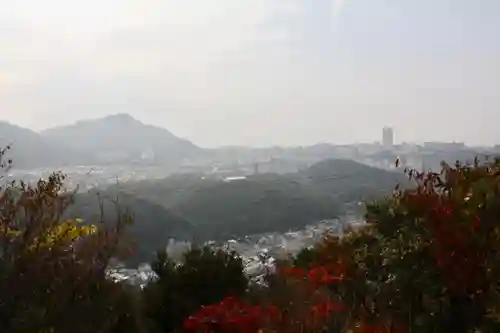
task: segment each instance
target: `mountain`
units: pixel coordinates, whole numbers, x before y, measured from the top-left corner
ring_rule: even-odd
[[[58,168],[66,165],[119,163],[121,162],[130,163],[138,161],[143,161],[167,164],[180,162],[183,158],[195,156],[202,150],[188,141],[177,137],[165,129],[150,125],[146,125],[126,114],[117,114],[98,119],[80,121],[72,125],[50,128],[40,133],[5,122],[0,122],[0,148],[11,144],[11,148],[6,157],[13,160],[13,166],[18,169],[28,169],[46,167]]]
[[[86,156],[67,147],[64,147],[57,143],[43,137],[39,134],[31,130],[14,125],[7,122],[0,122],[0,147],[3,148],[10,144],[11,148],[6,155],[6,159],[12,159],[14,168],[25,169],[40,167],[58,167],[85,160]]]
[[[310,185],[314,190],[343,202],[364,201],[390,194],[397,184],[401,186],[409,186],[411,183],[408,179],[402,172],[390,171],[369,166],[351,160],[339,159],[328,159],[317,163],[308,168],[297,173],[295,176],[299,180]]]
[[[145,159],[152,161],[166,163],[179,161],[183,158],[192,156],[200,150],[197,146],[186,140],[177,137],[164,128],[144,124],[127,114],[115,114],[103,118],[88,120],[82,120],[72,125],[62,126],[48,129],[40,133],[43,137],[52,142],[65,142],[67,146],[91,155],[98,162],[130,162]]]

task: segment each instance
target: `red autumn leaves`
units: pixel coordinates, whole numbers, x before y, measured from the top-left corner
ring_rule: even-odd
[[[284,311],[273,305],[253,305],[233,297],[228,297],[220,302],[212,305],[202,307],[198,312],[187,318],[184,324],[184,329],[191,332],[232,332],[245,333],[256,332],[260,329],[281,326],[284,319]],[[280,274],[286,278],[305,280],[312,283],[314,287],[342,280],[342,275],[338,274],[343,267],[340,265],[332,265],[329,267],[313,267],[310,269],[305,269],[298,267],[287,267],[280,270]],[[315,304],[310,307],[310,320],[314,321],[326,318],[333,312],[342,311],[346,309],[343,305],[331,300],[323,300]]]
[[[239,300],[233,297],[228,297],[220,302],[209,306],[204,306],[197,312],[193,315],[187,318],[184,324],[185,331],[198,332],[239,332],[244,333],[257,332],[258,328],[266,327],[280,319],[281,315],[278,309],[273,306],[266,306],[252,305],[244,301]]]
[[[443,195],[433,192],[414,192],[406,195],[406,204],[411,210],[422,214],[426,221],[426,225],[431,237],[430,243],[435,262],[451,291],[455,293],[463,293],[475,287],[481,272],[481,267],[484,257],[484,253],[479,243],[473,242],[481,222],[476,212],[467,212],[464,199],[458,199],[448,195]]]
[[[280,271],[282,275],[298,279],[305,279],[316,285],[319,285],[333,283],[341,281],[344,277],[345,268],[343,264],[339,262],[339,263],[321,266],[314,266],[309,269],[305,269],[300,267],[286,267],[281,269]]]

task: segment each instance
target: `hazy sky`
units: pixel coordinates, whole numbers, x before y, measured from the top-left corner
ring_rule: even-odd
[[[0,1],[0,118],[35,130],[123,111],[144,122],[159,125],[202,146],[241,145],[309,144],[321,141],[338,143],[379,140],[383,125],[394,126],[398,141],[463,140],[473,144],[500,143],[500,1],[495,0],[44,0]]]

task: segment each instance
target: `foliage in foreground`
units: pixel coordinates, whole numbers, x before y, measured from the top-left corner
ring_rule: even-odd
[[[62,186],[65,177],[55,172],[46,180],[41,180],[34,186],[14,182],[0,188],[0,332],[112,332],[117,323],[127,317],[126,309],[119,308],[119,302],[122,298],[122,286],[111,282],[105,277],[110,258],[119,255],[120,220],[114,228],[99,228],[90,224],[84,225],[78,220],[61,219],[62,213],[71,202],[71,193],[64,192]]]
[[[188,252],[181,264],[175,264],[161,251],[152,266],[158,276],[141,292],[109,280],[106,275],[110,259],[122,255],[124,221],[119,217],[116,224],[92,225],[61,217],[72,196],[62,190],[63,177],[57,173],[33,186],[14,183],[1,188],[0,204],[0,332],[42,332],[60,333],[73,332],[133,333],[200,332],[270,332],[437,333],[500,332],[500,296],[498,286],[500,278],[500,231],[498,221],[500,214],[500,160],[481,164],[477,160],[474,165],[443,166],[442,174],[408,171],[417,184],[415,188],[395,191],[392,197],[367,205],[365,226],[341,237],[331,235],[296,258],[295,262],[281,263],[276,272],[267,277],[268,286],[250,287],[244,275],[241,259],[233,253],[208,248],[194,249]]]
[[[409,171],[409,176],[417,182],[416,188],[408,190],[396,190],[391,199],[367,205],[367,225],[363,228],[349,233],[343,238],[329,236],[308,253],[302,254],[299,267],[282,269],[275,279],[300,281],[317,287],[309,289],[308,297],[300,296],[278,308],[287,312],[299,303],[309,305],[299,314],[285,320],[283,316],[277,316],[274,322],[259,327],[261,331],[280,332],[318,332],[328,330],[359,332],[437,332],[441,333],[500,332],[499,317],[500,242],[498,218],[500,214],[500,162],[496,161],[480,164],[477,160],[474,165],[443,166],[442,174]],[[200,318],[203,309],[187,322],[188,328],[197,332],[255,332],[255,328],[240,319],[241,325],[234,326],[235,318]],[[329,320],[320,321],[314,316],[301,317],[314,307],[309,301],[315,295],[321,295],[326,301]],[[282,294],[271,298],[272,303],[284,298]],[[274,285],[268,292],[273,295]]]

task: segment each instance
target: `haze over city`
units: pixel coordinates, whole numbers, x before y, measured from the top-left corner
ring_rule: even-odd
[[[489,145],[500,142],[498,130],[500,98],[496,90],[500,84],[500,2],[488,0],[408,0],[404,1],[338,0],[219,0],[215,1],[145,0],[72,1],[54,0],[17,0],[0,4],[0,119],[35,130],[72,123],[83,118],[96,118],[117,113],[128,113],[138,120],[166,128],[174,134],[204,147],[228,145],[268,146],[277,145],[306,145],[320,142],[343,143],[379,140],[382,126],[395,127],[397,141],[464,141],[468,143]]]

